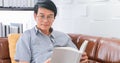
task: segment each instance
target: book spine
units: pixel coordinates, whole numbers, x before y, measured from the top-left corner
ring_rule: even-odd
[[[21,33],[19,34],[23,33],[23,24],[19,23],[11,23],[10,26],[18,27],[18,33]]]
[[[34,7],[34,3],[35,4],[34,0],[30,0],[30,7]]]
[[[2,33],[3,34],[2,28],[3,28],[2,23],[1,22],[0,25],[0,37],[3,37]]]
[[[0,0],[0,7],[3,7],[3,2],[4,1]]]
[[[18,33],[18,27],[14,26],[10,26],[10,34],[13,33]]]
[[[2,37],[6,37],[5,34],[5,25],[3,25],[2,30],[2,35],[3,33]]]
[[[7,38],[8,34],[10,34],[10,29],[9,25],[6,25],[6,32],[5,33]]]
[[[3,25],[0,21],[0,37],[7,37],[8,35],[9,34],[14,33],[18,33],[22,34],[23,32],[23,24],[19,23],[13,23],[10,25]]]
[[[9,0],[4,0],[4,7],[9,7]]]
[[[19,33],[23,33],[23,24],[20,24],[19,27]]]

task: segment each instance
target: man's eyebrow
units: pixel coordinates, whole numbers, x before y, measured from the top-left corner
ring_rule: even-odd
[[[49,14],[49,16],[54,16],[54,14]],[[44,13],[39,13],[40,15],[44,15]]]
[[[54,14],[50,14],[50,16],[54,16]]]
[[[43,13],[39,13],[39,14],[44,15]]]

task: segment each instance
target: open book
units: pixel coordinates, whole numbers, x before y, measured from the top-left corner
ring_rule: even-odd
[[[86,39],[81,46],[80,49],[81,50],[74,49],[76,48],[68,47],[58,47],[54,48],[53,53],[51,59],[51,63],[79,63],[81,58],[82,53],[84,52],[88,43],[88,42]]]

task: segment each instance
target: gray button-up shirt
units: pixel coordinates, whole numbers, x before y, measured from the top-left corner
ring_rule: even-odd
[[[76,48],[76,47],[73,43],[68,35],[64,33],[53,30],[52,31],[50,35],[48,36],[46,35],[36,28],[36,25],[35,27],[31,29],[24,32],[19,39],[17,43],[16,48],[15,60],[20,61],[18,60],[25,61],[26,61],[30,63],[44,63],[44,61],[51,57],[52,52],[54,47],[71,47]]]

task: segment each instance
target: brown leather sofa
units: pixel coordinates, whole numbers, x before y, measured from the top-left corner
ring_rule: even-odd
[[[84,35],[80,34],[68,34],[72,39],[72,40],[77,47],[80,48],[81,44],[85,41],[83,40],[88,40],[89,42],[85,51],[86,51],[90,61],[88,62],[91,63],[120,63],[120,39],[115,38],[111,38],[99,37]],[[0,63],[11,63],[11,62],[9,54],[8,39],[6,38],[0,38]]]
[[[11,63],[11,62],[9,54],[8,41],[8,39],[6,38],[0,38],[0,63]]]

